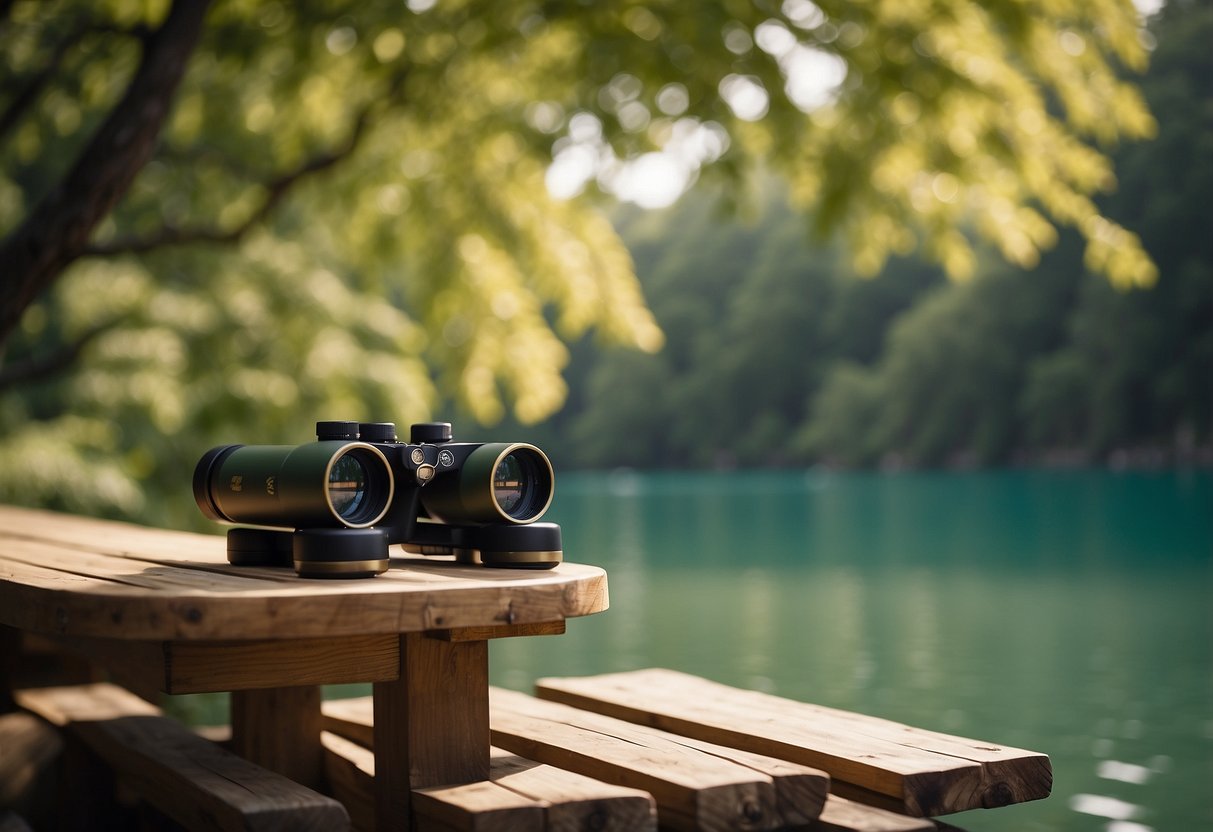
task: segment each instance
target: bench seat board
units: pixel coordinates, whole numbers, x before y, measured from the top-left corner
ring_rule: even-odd
[[[651,669],[589,677],[539,680],[537,690],[539,697],[718,744],[727,745],[825,769],[836,784],[834,790],[861,799],[884,796],[905,813],[921,817],[981,808],[990,808],[1047,797],[1051,790],[1052,770],[1046,755],[909,727],[895,722],[735,688],[671,670]]]
[[[819,813],[828,780],[821,772],[805,768],[763,771],[729,758],[729,754],[693,748],[664,732],[539,700],[524,694],[494,688],[490,693],[490,725],[494,744],[530,758],[600,779],[649,791],[657,801],[660,824],[664,827],[688,829],[771,829],[812,819]],[[802,781],[784,794],[813,792],[803,781],[817,781],[821,797],[815,805],[801,806],[796,817],[783,817],[778,780]]]
[[[655,832],[656,812],[652,797],[643,791],[624,788],[527,760],[503,749],[491,749],[490,780],[471,784],[414,790],[412,803],[416,824],[419,829],[496,830],[543,830],[559,832],[593,829],[602,832]],[[327,730],[323,735],[329,781],[335,795],[348,807],[356,829],[374,828],[374,753],[363,745]],[[363,700],[366,716],[370,715],[369,701]],[[346,715],[356,713],[347,707]]]
[[[80,686],[20,690],[14,694],[19,705],[79,737],[148,802],[189,829],[336,830],[349,828],[349,817],[340,803],[249,762],[200,737],[175,720],[161,715],[157,708],[125,690],[107,683]]]
[[[338,779],[346,779],[339,772],[335,775],[334,764],[346,770],[352,765],[361,765],[363,778],[373,777],[373,754],[365,749],[373,747],[372,703],[368,697],[324,701],[323,706],[326,750],[343,749],[344,757],[338,761],[330,754],[329,779],[336,791]],[[808,832],[919,832],[943,828],[935,822],[892,812],[830,794],[826,794],[819,818],[803,827]],[[681,737],[677,741],[692,748],[711,749],[711,753],[766,768],[767,772],[775,775],[781,811],[794,818],[798,813],[788,810],[782,801],[794,795],[806,801],[811,815],[813,805],[822,806],[820,794],[827,784],[825,777],[795,779],[777,776],[783,773],[803,774],[806,769],[776,759],[712,745]],[[567,825],[552,818],[568,818],[568,814],[555,812],[556,805],[549,809],[548,830],[578,830],[589,828],[604,830],[642,830],[651,827],[638,821],[629,813],[620,814],[618,803],[613,802],[606,823],[599,817],[587,825],[584,814],[573,815],[578,821]],[[552,802],[569,800],[570,778],[578,775],[552,766],[538,766],[533,770],[553,774],[552,792],[532,795]],[[515,755],[494,747],[491,760],[492,779],[514,786],[519,784],[502,777],[504,763]],[[602,788],[615,788],[589,778],[595,800],[602,800]],[[335,791],[355,819],[355,826],[361,828],[354,804]],[[814,785],[806,788],[806,781]]]
[[[513,634],[501,627],[536,626],[536,632],[559,632],[553,625],[567,618],[598,613],[608,607],[606,574],[597,567],[564,562],[549,570],[472,568],[439,558],[392,557],[393,569],[368,581],[318,581],[300,578],[290,569],[229,565],[224,538],[0,505],[0,624],[42,634],[147,641],[265,639],[379,635],[426,631],[454,631],[453,638],[477,638]]]

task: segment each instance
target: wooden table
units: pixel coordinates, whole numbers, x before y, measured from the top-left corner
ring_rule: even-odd
[[[393,559],[390,571],[372,579],[329,581],[300,579],[289,569],[237,567],[227,564],[223,537],[161,530],[40,511],[0,506],[0,624],[30,633],[53,637],[85,652],[133,687],[154,688],[169,694],[231,691],[232,748],[251,760],[310,786],[322,781],[320,684],[373,682],[376,765],[376,812],[379,828],[408,828],[410,789],[487,779],[489,770],[488,640],[497,637],[563,633],[565,619],[604,611],[608,606],[606,574],[597,567],[566,563],[547,571],[492,569],[413,557]]]

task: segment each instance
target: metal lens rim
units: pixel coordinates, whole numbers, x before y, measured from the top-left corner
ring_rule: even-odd
[[[380,449],[370,444],[361,442],[350,442],[343,445],[332,454],[326,465],[323,477],[325,502],[329,510],[340,525],[350,528],[370,528],[387,514],[394,497],[394,478],[390,463]],[[367,507],[359,510],[353,519],[343,516],[334,505],[329,488],[332,469],[341,458],[352,453],[357,453],[355,459],[362,463],[367,476]],[[381,486],[386,481],[386,494]],[[381,500],[377,513],[372,514]]]
[[[497,456],[489,470],[489,488],[491,505],[507,522],[518,524],[527,524],[538,520],[548,510],[554,495],[554,470],[546,454],[536,446],[526,443],[513,443],[506,446]],[[533,487],[543,487],[542,479],[545,472],[547,493],[543,504],[537,511],[527,512],[522,516],[506,512],[501,506],[496,497],[494,479],[498,466],[509,456],[519,451],[527,452],[525,458],[542,463],[529,465],[524,462],[519,462],[524,468],[529,468],[539,476]],[[536,502],[528,493],[520,507],[526,509]]]

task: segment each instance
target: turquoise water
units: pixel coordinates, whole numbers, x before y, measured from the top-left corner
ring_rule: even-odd
[[[495,641],[490,667],[495,684],[526,690],[538,676],[588,674],[652,666],[675,668],[724,682],[1049,754],[1055,770],[1054,794],[1044,801],[948,818],[968,830],[1100,830],[1130,832],[1213,829],[1213,472],[1110,473],[1048,472],[859,474],[801,473],[643,474],[627,472],[562,476],[549,518],[563,525],[567,559],[606,567],[612,608],[597,616],[571,621],[565,636]]]

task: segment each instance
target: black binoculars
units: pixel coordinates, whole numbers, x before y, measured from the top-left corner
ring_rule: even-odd
[[[408,444],[398,440],[394,423],[317,422],[317,442],[296,446],[219,446],[205,453],[193,473],[193,494],[202,513],[213,520],[253,527],[230,529],[227,538],[228,561],[238,565],[292,565],[304,577],[371,577],[389,568],[388,545],[401,543],[408,552],[427,555],[454,555],[457,561],[502,567],[540,569],[553,568],[563,560],[559,525],[536,522],[547,509],[553,496],[554,474],[549,458],[537,447],[524,443],[454,443],[450,422],[412,424]]]

